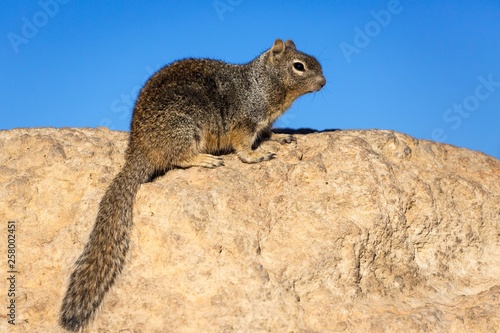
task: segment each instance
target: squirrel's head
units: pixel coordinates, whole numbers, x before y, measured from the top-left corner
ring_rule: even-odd
[[[268,59],[274,68],[277,69],[276,73],[280,76],[280,80],[285,84],[287,91],[294,91],[297,97],[303,94],[320,90],[326,84],[326,80],[322,72],[322,68],[318,61],[313,57],[297,50],[293,40],[288,40],[284,43],[281,39],[277,39],[272,47],[269,51],[269,57]]]

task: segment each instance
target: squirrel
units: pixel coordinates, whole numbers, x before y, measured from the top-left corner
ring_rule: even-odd
[[[100,203],[95,223],[82,253],[76,261],[61,308],[60,325],[66,330],[77,331],[87,326],[108,291],[123,268],[129,247],[132,224],[132,209],[136,193],[142,183],[150,181],[153,176],[175,167],[186,168],[197,166],[212,168],[224,165],[221,153],[234,151],[240,160],[246,163],[256,163],[274,158],[275,154],[252,148],[264,137],[285,144],[296,140],[292,135],[272,133],[271,126],[291,105],[299,96],[320,90],[326,83],[320,63],[313,57],[297,50],[293,41],[276,39],[272,47],[250,62],[242,65],[230,64],[218,60],[189,58],[174,62],[162,68],[149,79],[141,90],[134,107],[129,140],[124,166],[110,184]]]

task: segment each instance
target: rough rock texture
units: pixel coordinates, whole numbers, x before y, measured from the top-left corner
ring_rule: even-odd
[[[252,165],[242,163],[233,155],[224,156],[226,166],[216,169],[175,169],[140,187],[136,200],[131,250],[126,268],[106,298],[88,332],[500,332],[500,161],[478,152],[416,139],[390,131],[337,131],[297,136],[299,142],[284,146],[271,142],[263,143],[262,148],[277,153],[276,160]],[[0,331],[39,332],[57,331],[58,312],[73,264],[83,248],[96,216],[98,204],[107,186],[121,167],[128,134],[104,129],[47,129],[22,129],[0,132],[0,228],[3,259],[0,265],[1,277],[5,284],[1,291]],[[17,222],[16,327],[7,324],[6,239],[8,219]]]

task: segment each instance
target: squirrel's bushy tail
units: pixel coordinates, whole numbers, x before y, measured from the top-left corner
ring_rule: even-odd
[[[106,293],[113,284],[116,277],[121,271],[124,265],[128,249],[132,224],[132,213],[133,203],[140,184],[148,180],[150,176],[142,163],[135,163],[128,161],[120,172],[114,179],[108,188],[100,204],[95,224],[83,251],[76,263],[76,267],[71,275],[68,290],[63,300],[61,310],[60,325],[67,330],[77,331],[86,326],[95,313]]]

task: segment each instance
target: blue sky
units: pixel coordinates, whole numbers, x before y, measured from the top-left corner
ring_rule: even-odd
[[[161,66],[183,57],[211,57],[234,63],[246,63],[270,47],[276,38],[293,39],[300,50],[315,55],[322,64],[328,83],[322,91],[304,96],[276,123],[277,127],[327,129],[388,129],[403,132],[418,138],[429,139],[481,151],[500,159],[500,0],[467,0],[311,1],[253,1],[247,0],[149,1],[5,0],[0,2],[0,79],[0,129],[23,127],[91,127],[104,126],[118,130],[128,130],[134,101],[140,88],[151,74]]]

